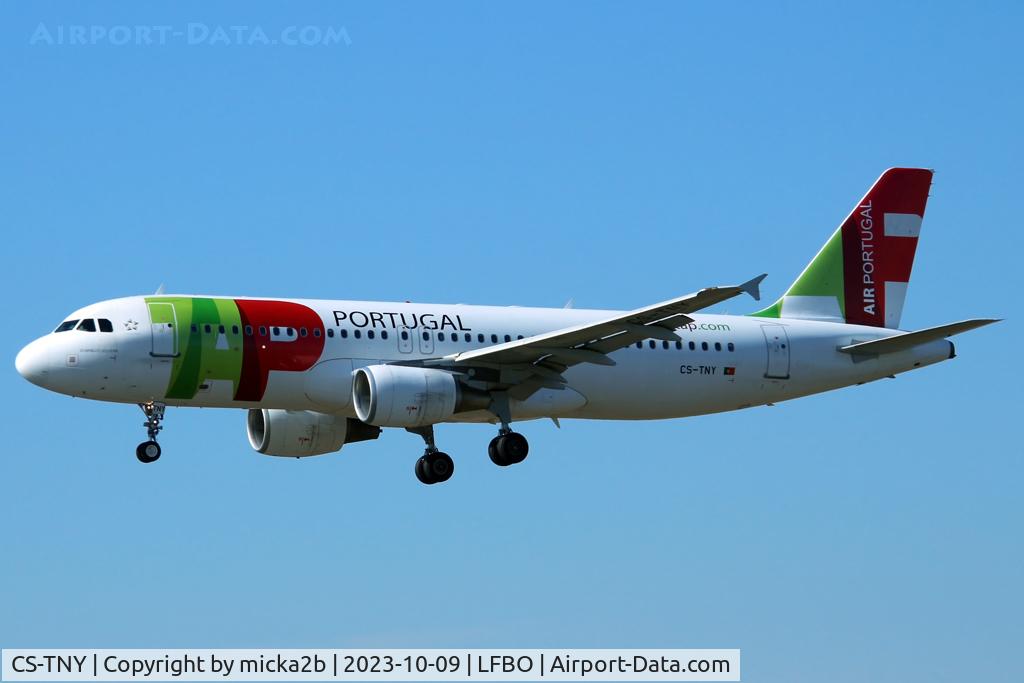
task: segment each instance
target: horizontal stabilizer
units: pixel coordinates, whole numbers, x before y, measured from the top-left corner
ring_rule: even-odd
[[[999,319],[973,319],[896,335],[881,339],[856,343],[838,348],[841,352],[860,355],[876,355],[903,351],[925,343],[945,338],[999,321]]]

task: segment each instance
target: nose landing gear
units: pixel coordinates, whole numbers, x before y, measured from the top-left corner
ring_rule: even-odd
[[[147,429],[149,440],[138,444],[136,451],[136,458],[143,463],[153,463],[161,456],[161,449],[156,440],[158,434],[162,428],[161,423],[163,419],[166,406],[161,403],[149,402],[149,403],[138,404],[146,416],[146,420],[143,424]]]
[[[428,485],[445,482],[451,477],[454,471],[454,462],[448,454],[438,450],[435,444],[433,426],[429,425],[424,427],[406,428],[407,431],[420,435],[426,444],[424,455],[417,460],[415,467],[415,473],[418,480],[422,483]]]

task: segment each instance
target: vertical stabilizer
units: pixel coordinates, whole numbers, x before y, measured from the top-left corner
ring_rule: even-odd
[[[787,291],[774,305],[751,315],[761,317],[823,320],[892,328],[899,325],[932,178],[932,170],[913,168],[890,168],[883,173]]]

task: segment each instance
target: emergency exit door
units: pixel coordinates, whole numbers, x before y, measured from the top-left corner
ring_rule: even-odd
[[[412,337],[414,331],[404,327],[397,331],[398,348],[400,353],[412,353],[413,349],[413,341]]]
[[[766,343],[767,351],[766,378],[781,379],[788,379],[790,375],[790,346],[785,327],[781,325],[761,325]]]
[[[428,330],[419,330],[417,333],[419,337],[419,348],[421,354],[430,356],[434,354],[434,338],[432,333]]]

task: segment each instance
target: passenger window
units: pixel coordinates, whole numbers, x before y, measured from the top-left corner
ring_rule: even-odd
[[[232,325],[231,329],[233,335],[238,335],[239,333],[239,327],[236,325]]]
[[[403,330],[400,335],[402,340],[407,340],[409,339],[409,335],[407,331]]]
[[[375,333],[373,329],[367,331],[367,338],[370,339],[374,339],[375,337]]]
[[[441,333],[438,333],[437,337],[439,341],[443,341],[445,340],[445,336],[443,332],[439,332]]]
[[[422,334],[422,339],[425,341],[429,340],[429,332],[425,331]]]
[[[484,343],[485,339],[485,338],[484,334],[480,333],[478,333],[478,335],[477,339],[479,343]]]
[[[260,326],[259,329],[259,335],[262,336],[266,336],[267,334],[267,328],[264,326]]]
[[[95,324],[93,319],[83,319],[76,329],[81,330],[79,331],[95,332],[96,330]]]
[[[334,336],[334,332],[333,328],[329,328],[328,330],[327,328],[327,336],[331,338],[335,337]]]
[[[709,346],[707,342],[706,341],[701,343],[701,348],[704,352],[709,350]]]
[[[303,327],[299,330],[300,337],[306,337],[308,333],[307,332],[307,328]]]
[[[348,330],[346,329],[342,329],[340,332],[341,337],[343,338],[347,338],[348,336]]]
[[[294,328],[289,327],[287,328],[286,329],[286,334],[289,338],[295,335],[295,331]]]
[[[78,324],[79,320],[75,319],[76,320],[69,320],[62,323],[53,331],[55,332],[63,332],[71,330]]]
[[[497,335],[495,334],[491,334],[490,338],[492,343],[497,343],[498,339]]]
[[[667,350],[668,348],[669,350],[670,345],[668,341],[663,341],[663,349]]]
[[[381,331],[381,338],[385,340],[389,339],[388,338],[388,333],[386,330],[382,330],[384,331]]]
[[[677,341],[676,340],[675,345],[676,350],[681,350],[683,347],[683,345],[681,341]]]
[[[355,329],[353,334],[356,339],[360,339],[362,335],[361,334],[361,330],[357,329]]]
[[[649,340],[648,344],[650,349],[655,349],[656,347],[656,342],[653,340]]]
[[[722,350],[722,346],[720,342],[715,342],[714,346],[716,351],[720,351]]]
[[[223,325],[219,325],[218,330],[219,334],[224,334],[225,332],[225,326]]]
[[[730,342],[727,344],[727,348],[729,352],[733,352],[735,349],[734,343]]]
[[[313,333],[315,338],[316,337],[317,338],[321,337],[321,332],[320,328],[314,328]]]
[[[108,319],[99,319],[98,322],[100,332],[106,332],[108,333],[113,332],[113,327],[111,321]]]
[[[274,327],[273,326],[272,331],[273,336],[279,336],[280,334],[280,328],[278,327]]]
[[[506,343],[511,341],[511,339],[510,335],[506,335],[508,334],[504,335],[504,340]]]
[[[464,336],[464,339],[467,343],[471,342],[472,338],[471,334],[467,332]]]
[[[517,335],[517,339],[520,340],[522,340],[524,338],[523,335]]]
[[[690,341],[688,344],[688,346],[689,350],[694,351],[696,348],[695,343],[694,341]]]

